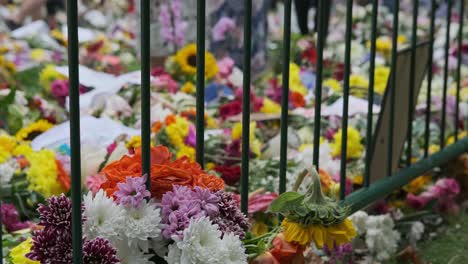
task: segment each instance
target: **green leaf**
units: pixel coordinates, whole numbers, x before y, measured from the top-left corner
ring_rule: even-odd
[[[11,89],[8,95],[0,99],[0,106],[2,106],[4,107],[9,105],[13,103],[16,95],[16,91],[15,89]]]
[[[287,207],[292,207],[296,208],[297,206],[302,204],[302,200],[304,199],[304,195],[300,194],[296,192],[286,192],[282,194],[270,204],[270,206],[267,212],[275,213],[279,213],[284,211],[286,209],[292,209]]]

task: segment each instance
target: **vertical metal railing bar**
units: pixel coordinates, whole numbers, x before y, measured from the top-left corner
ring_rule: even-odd
[[[347,137],[348,119],[349,97],[349,93],[350,87],[349,83],[351,71],[351,52],[352,22],[352,18],[353,0],[347,0],[346,10],[346,22],[345,45],[344,79],[343,92],[343,101],[342,124],[342,141],[340,171],[340,198],[342,201],[345,197],[346,192],[345,188],[346,184],[347,145]]]
[[[375,68],[376,46],[377,28],[378,6],[378,0],[373,0],[372,13],[371,39],[370,56],[369,79],[368,105],[367,123],[366,138],[367,143],[366,146],[365,169],[364,186],[367,187],[370,185],[370,166],[372,150],[372,129],[373,113],[374,91]]]
[[[399,13],[400,5],[399,0],[395,0],[394,3],[393,29],[392,36],[392,41],[391,64],[390,89],[388,94],[390,95],[390,103],[389,132],[387,160],[387,176],[391,176],[392,172],[393,156],[394,132],[395,118],[395,99],[396,81],[397,59],[398,44],[399,26]]]
[[[196,64],[197,68],[196,79],[196,161],[204,168],[204,129],[205,123],[204,112],[205,108],[204,99],[205,95],[204,91],[205,87],[205,27],[206,5],[206,0],[197,0],[197,45]]]
[[[0,260],[3,261],[3,243],[1,243],[3,240],[2,229],[3,231],[2,226],[2,221],[1,212],[0,214],[0,244],[1,242],[0,251]],[[2,206],[1,194],[0,195],[0,211]]]
[[[248,214],[248,197],[249,175],[249,163],[250,149],[249,145],[250,125],[250,102],[251,68],[251,50],[252,46],[251,41],[252,19],[252,0],[244,0],[244,53],[243,68],[244,72],[243,77],[242,110],[242,142],[241,187],[241,209],[243,213]]]
[[[79,58],[78,35],[78,13],[76,0],[67,0],[67,17],[68,39],[69,90],[70,139],[71,157],[71,188],[72,210],[72,235],[73,263],[78,264],[82,263],[82,220],[81,191],[81,172],[80,141],[80,116],[79,93]]]
[[[142,174],[147,176],[146,186],[149,191],[151,188],[151,175],[150,166],[151,156],[150,145],[151,147],[150,138],[151,134],[150,104],[151,91],[150,90],[150,0],[141,0],[140,4],[141,14],[140,20],[141,32],[141,108],[141,118],[142,160]]]
[[[436,0],[431,0],[430,19],[431,20],[430,24],[429,37],[428,72],[427,86],[426,109],[425,123],[424,148],[424,157],[427,158],[429,154],[430,127],[431,109],[431,98],[432,88],[433,66],[433,56],[434,42],[435,20],[436,4]]]
[[[283,67],[281,109],[280,148],[280,163],[279,186],[279,193],[282,193],[286,191],[286,176],[287,162],[288,120],[289,89],[290,53],[291,31],[291,26],[292,0],[285,0],[284,19],[284,27],[283,38],[284,42],[283,51]]]
[[[318,0],[318,15],[317,34],[316,42],[317,44],[317,58],[316,77],[315,96],[314,127],[313,150],[313,163],[318,171],[319,165],[319,154],[320,142],[321,120],[321,113],[322,91],[322,83],[323,61],[323,51],[325,42],[324,29],[324,21],[326,9],[326,3],[322,0]]]
[[[413,1],[413,10],[412,25],[411,46],[410,69],[410,81],[408,99],[408,123],[407,138],[406,161],[406,165],[410,167],[412,160],[412,143],[413,139],[412,135],[413,129],[412,123],[413,119],[413,115],[414,93],[415,85],[416,77],[415,79],[416,56],[417,32],[418,25],[417,25],[419,6],[419,1]]]
[[[451,14],[452,4],[452,0],[448,0],[447,3],[446,25],[445,50],[445,60],[444,71],[443,88],[443,92],[441,120],[440,145],[441,149],[445,147],[445,137],[446,115],[447,95],[448,77],[449,79],[448,72],[449,57],[450,39]]]
[[[465,2],[466,1],[462,0],[460,1],[459,22],[459,26],[457,52],[457,78],[456,95],[455,118],[454,122],[455,128],[455,141],[458,141],[458,137],[459,127],[458,125],[460,106],[459,107],[460,102],[461,78],[461,69],[463,36],[463,28],[464,12],[464,8]]]

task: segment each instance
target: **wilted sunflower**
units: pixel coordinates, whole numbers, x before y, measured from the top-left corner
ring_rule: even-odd
[[[49,123],[47,120],[41,119],[19,130],[16,134],[16,139],[20,141],[30,141],[32,140],[39,135],[53,127],[53,124]]]
[[[180,68],[181,71],[185,74],[192,75],[196,74],[196,62],[197,58],[196,57],[197,49],[196,44],[189,44],[180,50],[175,54],[174,59]],[[214,77],[218,72],[218,68],[215,57],[209,52],[205,52],[205,78],[210,79]]]
[[[312,168],[309,173],[312,178],[312,183],[305,195],[300,194],[296,192],[288,192],[284,193],[271,204],[269,210],[270,212],[282,214],[285,218],[282,223],[285,240],[292,243],[296,243],[302,246],[309,246],[312,241],[317,247],[321,248],[325,245],[330,248],[344,244],[349,242],[357,235],[351,221],[347,218],[348,212],[348,208],[340,206],[337,202],[328,197],[324,196],[321,189],[320,178],[316,170]],[[307,172],[301,174],[300,180],[295,186],[299,186]]]

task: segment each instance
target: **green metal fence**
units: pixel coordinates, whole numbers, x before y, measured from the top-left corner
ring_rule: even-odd
[[[450,31],[447,30],[445,49],[444,86],[441,135],[440,140],[441,150],[435,154],[429,155],[431,90],[433,74],[430,69],[427,74],[428,86],[425,134],[425,158],[411,165],[412,120],[413,110],[412,100],[415,96],[415,77],[416,55],[419,2],[413,1],[410,78],[408,94],[410,104],[409,108],[407,161],[406,167],[398,171],[393,171],[391,166],[394,149],[394,135],[396,101],[395,94],[397,80],[396,76],[399,15],[394,11],[391,59],[391,74],[388,89],[390,100],[390,136],[388,142],[388,153],[386,173],[388,177],[371,184],[370,175],[371,156],[373,144],[368,143],[366,149],[364,187],[345,198],[345,188],[340,188],[340,198],[344,204],[349,205],[353,212],[363,208],[382,198],[428,170],[443,164],[468,150],[468,137],[460,139],[455,136],[457,142],[445,148],[445,134],[448,75],[448,63]],[[73,263],[82,263],[81,189],[80,154],[80,138],[78,48],[78,21],[76,0],[67,0],[68,26],[68,44],[70,99],[71,173],[72,181],[72,208]],[[248,207],[249,163],[250,95],[251,83],[251,46],[252,0],[243,0],[244,10],[244,62],[242,133],[241,207],[243,212],[247,212]],[[142,146],[142,173],[150,175],[150,22],[150,0],[141,0],[141,62],[142,68],[141,99],[142,124],[141,128]],[[204,117],[205,15],[206,5],[205,0],[197,0],[197,36],[196,125],[196,159],[203,167],[204,161]],[[281,120],[281,133],[279,190],[280,194],[286,190],[289,72],[292,0],[285,0],[284,19],[283,80]],[[317,50],[318,54],[316,73],[314,135],[313,164],[318,168],[320,163],[319,150],[320,138],[323,56],[328,25],[327,9],[332,1],[318,0]],[[344,100],[342,125],[343,131],[342,141],[340,187],[345,185],[346,174],[348,111],[348,102],[350,89],[352,18],[353,0],[346,0],[346,19],[344,77]],[[376,48],[378,9],[379,5],[378,0],[372,0],[372,17],[370,57],[367,129],[366,133],[369,140],[373,137],[372,122],[372,105],[374,98],[374,76]],[[427,65],[431,69],[433,61],[435,22],[435,8],[436,0],[431,0],[432,7],[426,15],[430,17],[429,54]],[[459,116],[461,69],[462,24],[458,36],[458,54],[455,123]],[[464,17],[464,1],[454,1],[448,0],[446,28],[450,28],[450,17],[453,7],[458,3],[460,19]],[[394,10],[399,10],[400,1],[394,0]],[[458,126],[455,124],[455,135],[458,135]],[[150,176],[146,184],[150,188]]]

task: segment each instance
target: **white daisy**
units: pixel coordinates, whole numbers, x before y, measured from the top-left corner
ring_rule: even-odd
[[[221,234],[217,225],[213,225],[207,216],[197,219],[192,219],[188,228],[184,230],[184,237],[182,241],[177,242],[177,245],[181,250],[180,264],[189,264],[220,263],[224,263],[226,252],[225,250],[220,250],[220,246],[222,242],[220,238]]]
[[[134,247],[139,248],[145,252],[147,252],[149,248],[149,238],[156,238],[160,236],[161,232],[161,227],[160,223],[161,221],[160,210],[155,203],[151,202],[145,202],[137,209],[130,207],[125,207],[124,218],[124,225],[122,225],[122,234],[128,241],[128,245],[132,248]]]
[[[226,258],[224,259],[224,263],[229,264],[243,264],[247,263],[247,256],[245,253],[245,248],[244,248],[242,243],[238,236],[236,236],[230,233],[226,234],[225,234],[222,240],[222,245],[219,247],[226,251]]]
[[[105,192],[101,188],[93,199],[93,195],[90,191],[84,198],[84,203],[85,207],[84,216],[87,218],[83,225],[83,233],[87,238],[92,239],[99,236],[107,239],[112,242],[117,239],[119,233],[119,229],[126,224],[124,221],[124,211],[122,207],[116,204],[112,198],[107,197]]]

